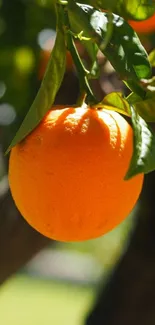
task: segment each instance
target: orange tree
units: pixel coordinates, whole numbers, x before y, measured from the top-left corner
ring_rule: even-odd
[[[131,118],[133,133],[132,142],[133,148],[131,157],[127,167],[124,171],[124,175],[121,175],[121,181],[130,184],[131,180],[137,178],[137,174],[149,173],[155,169],[155,135],[149,123],[155,121],[154,99],[155,97],[154,77],[152,75],[151,63],[154,64],[154,57],[152,53],[149,58],[137,35],[127,21],[130,19],[145,19],[154,14],[155,6],[152,1],[142,4],[138,0],[128,1],[110,1],[94,0],[78,2],[72,0],[64,1],[54,1],[57,20],[57,34],[56,39],[42,83],[35,99],[19,129],[12,141],[7,151],[19,149],[17,153],[14,157],[15,162],[12,166],[17,166],[22,152],[28,149],[25,144],[32,138],[34,133],[44,122],[45,115],[50,111],[64,76],[66,63],[66,53],[69,51],[77,71],[79,79],[80,89],[79,99],[74,108],[79,107],[94,110],[112,110]],[[97,56],[99,49],[106,58],[107,58],[129,90],[127,98],[123,94],[116,92],[110,93],[99,102],[95,96],[91,87],[91,79],[98,79],[100,70],[98,63]],[[55,234],[63,226],[58,219],[58,229],[52,229],[53,235],[48,236],[61,240],[75,240],[92,238],[105,232],[105,227],[102,232],[92,233],[92,228],[89,235],[71,237]],[[75,45],[77,39],[86,49],[90,58],[89,65],[85,66]],[[16,177],[11,178],[14,168],[10,167],[10,184],[16,202],[16,195],[13,184],[17,182],[18,177],[23,175],[18,175],[18,168],[16,168],[17,173]],[[48,229],[52,226],[47,219],[46,232],[40,225],[39,227],[31,220],[31,224],[44,234],[48,235]],[[118,166],[114,159],[115,157],[111,156],[113,160],[113,176],[119,172],[120,165]],[[30,214],[31,205],[26,201],[27,209],[26,215]],[[32,156],[28,163],[32,162],[34,151],[32,146],[32,150],[27,154]],[[18,189],[25,185],[21,177]],[[110,193],[113,194],[112,190],[115,185],[115,193],[118,180],[110,189]],[[106,228],[106,232],[118,223],[115,220],[112,226]],[[70,227],[71,225],[69,216],[65,226]],[[86,197],[92,198],[88,187]],[[104,186],[108,186],[108,181],[109,171],[107,167],[107,182]],[[104,156],[100,155],[103,161],[103,169],[106,159]],[[56,210],[55,218],[62,218]],[[95,184],[96,190],[99,183],[99,179]],[[51,114],[55,114],[55,108],[53,108]],[[42,134],[38,134],[38,140],[40,136],[42,142]],[[86,222],[90,223],[89,219],[87,214]],[[44,165],[46,164],[46,155],[44,151],[45,156]],[[21,212],[24,212],[25,208],[20,208]],[[49,161],[55,160],[54,155]],[[102,165],[102,160],[99,160],[99,165]],[[79,222],[79,216],[74,218]],[[94,129],[94,136],[98,131]],[[100,205],[107,203],[101,201]],[[58,177],[55,182],[51,186],[57,183]],[[44,225],[46,220],[41,220]],[[91,134],[90,140],[91,142],[93,137]],[[61,187],[63,192],[64,183]],[[79,119],[76,117],[74,123]],[[111,202],[113,199],[113,195],[111,195]],[[121,196],[119,205],[121,207]],[[35,218],[38,220],[38,213]],[[74,198],[77,193],[73,193]],[[98,198],[94,204],[98,203]],[[77,208],[74,204],[73,209]],[[53,123],[50,129],[53,129]],[[55,151],[51,152],[56,155]],[[63,175],[67,172],[64,170]],[[55,173],[55,169],[51,171]],[[119,210],[115,213],[119,214]]]

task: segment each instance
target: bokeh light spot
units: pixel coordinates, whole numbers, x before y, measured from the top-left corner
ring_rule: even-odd
[[[8,103],[4,103],[0,105],[0,125],[7,125],[11,124],[14,120],[16,116],[16,113],[13,107],[13,106]]]

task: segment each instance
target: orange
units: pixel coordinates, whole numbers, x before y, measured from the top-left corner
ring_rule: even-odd
[[[155,31],[155,14],[149,18],[145,20],[139,21],[130,20],[129,23],[132,27],[137,33],[144,33],[142,34],[153,33],[151,32]]]
[[[132,210],[138,198],[141,191],[143,180],[143,175],[141,174],[127,181],[123,179],[126,173],[131,157],[133,149],[133,133],[132,129],[125,119],[117,113],[113,111],[93,109],[86,107],[53,107],[34,131],[12,149],[10,157],[9,170],[9,182],[13,198],[20,212],[31,226],[47,237],[60,241],[81,241],[98,237],[108,232],[120,223]]]

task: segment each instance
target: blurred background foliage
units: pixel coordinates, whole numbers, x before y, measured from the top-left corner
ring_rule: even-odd
[[[103,237],[95,240],[79,243],[58,243],[54,245],[50,242],[46,249],[40,252],[13,277],[3,284],[0,290],[0,323],[5,325],[50,324],[65,325],[80,325],[94,300],[101,282],[104,282],[125,249],[128,243],[129,234],[134,226],[135,211],[117,228]],[[6,158],[3,154],[14,134],[29,108],[35,96],[43,76],[55,36],[55,18],[54,7],[51,0],[0,0],[0,144],[1,148],[0,165],[0,196],[3,197],[8,190],[7,173],[8,155]],[[111,91],[123,90],[122,83],[104,57],[100,58],[101,70],[100,80],[93,85],[100,97]],[[63,84],[56,99],[56,103],[70,104],[75,102],[78,92],[78,84],[76,72],[68,55],[66,74]],[[147,49],[151,51],[155,37],[140,35],[142,41]],[[78,49],[84,60],[88,59],[84,49],[79,45]]]

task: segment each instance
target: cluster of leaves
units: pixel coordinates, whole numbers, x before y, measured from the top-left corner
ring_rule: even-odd
[[[10,146],[8,150],[17,143],[23,139],[36,127],[53,103],[57,92],[61,84],[65,72],[66,54],[67,47],[71,53],[78,72],[81,89],[85,91],[87,96],[86,99],[89,104],[93,104],[110,109],[114,109],[119,112],[126,115],[131,116],[134,133],[134,150],[129,169],[126,175],[126,179],[130,178],[137,174],[142,172],[147,173],[155,169],[155,135],[148,122],[155,122],[155,110],[154,106],[155,94],[154,80],[152,78],[152,71],[150,62],[154,64],[154,56],[152,52],[149,62],[148,56],[137,35],[126,20],[130,18],[139,19],[145,19],[155,13],[155,3],[150,0],[118,0],[99,0],[79,1],[69,0],[67,1],[56,1],[57,23],[57,37],[45,75],[37,95],[33,103]],[[126,85],[131,90],[131,94],[125,99],[121,93],[112,93],[106,96],[101,103],[96,103],[94,96],[90,88],[89,81],[92,78],[98,78],[99,69],[97,59],[97,54],[99,50],[105,55]],[[74,40],[77,37],[84,45],[91,59],[91,67],[89,72],[84,66],[75,47]]]
[[[143,20],[148,18],[153,15],[153,14],[155,10],[155,4],[154,0],[90,0],[82,1],[84,0],[79,0],[78,3],[84,3],[93,7],[97,9],[101,9],[113,12],[114,13],[125,18],[127,20],[131,19],[138,20]]]

